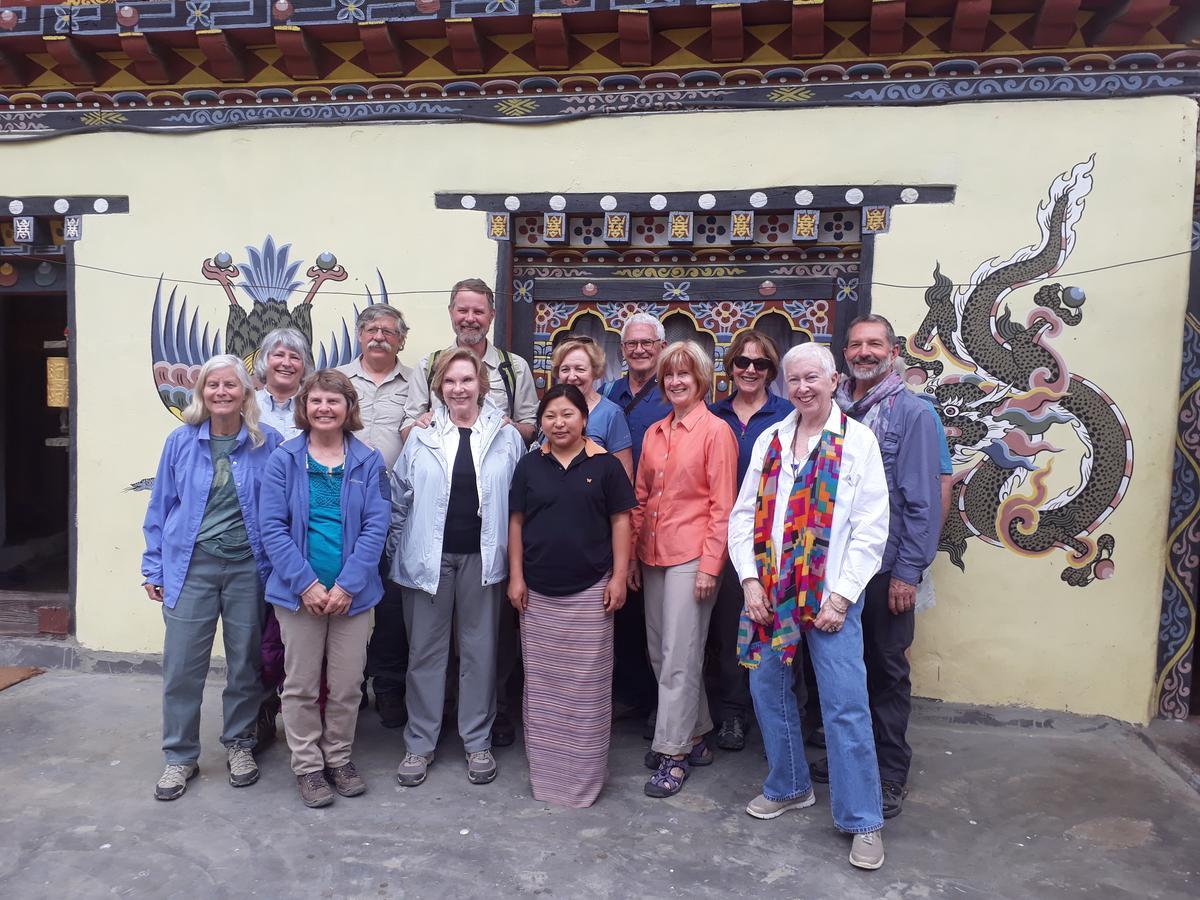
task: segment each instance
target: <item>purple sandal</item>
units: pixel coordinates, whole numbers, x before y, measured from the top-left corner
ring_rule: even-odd
[[[679,792],[688,776],[690,764],[687,757],[678,760],[668,756],[662,756],[661,761],[656,771],[645,785],[644,791],[647,796],[655,798],[664,798],[672,796]]]
[[[694,744],[688,756],[689,767],[704,767],[712,764],[714,756],[705,739],[701,737],[701,740]],[[644,764],[648,770],[657,770],[660,766],[663,755],[650,749],[644,757]]]

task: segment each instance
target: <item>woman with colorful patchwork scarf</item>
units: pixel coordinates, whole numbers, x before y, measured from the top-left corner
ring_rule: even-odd
[[[849,862],[859,868],[876,869],[883,865],[881,792],[867,695],[861,624],[861,594],[879,569],[888,534],[889,504],[886,479],[878,444],[870,429],[846,417],[832,400],[838,380],[833,356],[826,347],[809,342],[790,349],[783,360],[787,397],[796,411],[760,434],[728,525],[730,558],[744,588],[745,604],[739,631],[738,651],[741,664],[750,670],[751,695],[768,757],[769,771],[761,792],[745,809],[754,818],[773,819],[789,810],[812,806],[816,800],[803,750],[799,711],[792,689],[794,663],[803,637],[816,672],[829,752],[832,815],[837,829],[853,836]]]

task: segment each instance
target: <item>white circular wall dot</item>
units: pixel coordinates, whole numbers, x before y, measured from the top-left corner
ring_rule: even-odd
[[[846,192],[845,197],[846,201],[851,204],[858,204],[862,202],[864,195],[860,189],[852,188]]]
[[[23,201],[14,199],[9,202],[8,207],[10,214],[14,215],[18,215],[22,213],[24,209]]]
[[[697,202],[701,209],[709,210],[716,206],[716,199],[714,195],[710,193],[706,193],[701,195],[697,198]]]
[[[761,208],[767,204],[768,200],[767,196],[764,192],[758,191],[750,195],[749,202],[752,207],[756,209]]]
[[[53,206],[55,212],[62,214],[66,213],[70,206],[69,202],[63,198],[55,199]]]
[[[913,188],[904,188],[901,192],[900,196],[902,201],[907,204],[916,202],[919,198],[919,192]]]
[[[797,205],[804,207],[811,205],[813,203],[814,197],[813,193],[805,188],[797,192],[794,199]]]
[[[566,199],[561,195],[556,194],[550,197],[548,202],[552,210],[557,211],[562,211],[566,205]]]
[[[617,205],[617,201],[615,197],[611,195],[605,195],[600,200],[600,207],[605,211],[611,211],[615,209]]]
[[[655,211],[660,211],[666,208],[668,202],[666,197],[661,194],[654,194],[649,201],[650,205]]]
[[[505,198],[504,203],[505,208],[510,211],[516,211],[520,206],[520,201],[518,197],[509,195]]]
[[[474,209],[476,205],[476,200],[474,196],[470,195],[465,195],[460,199],[461,206],[465,209]]]
[[[109,208],[109,202],[104,198],[98,198],[94,201],[93,206],[94,210],[98,213],[105,213]]]

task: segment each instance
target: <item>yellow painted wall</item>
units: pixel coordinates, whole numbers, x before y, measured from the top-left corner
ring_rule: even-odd
[[[88,218],[77,256],[79,590],[77,604],[78,638],[85,646],[120,651],[155,651],[161,647],[161,616],[139,588],[140,525],[148,495],[121,488],[153,473],[163,438],[175,424],[156,397],[150,370],[149,331],[155,283],[84,268],[96,266],[199,281],[202,259],[226,248],[238,259],[270,233],[309,263],[321,250],[333,250],[352,276],[335,290],[375,290],[378,266],[412,327],[406,361],[450,340],[443,289],[467,274],[493,278],[496,256],[479,213],[434,210],[434,191],[678,191],[790,184],[953,183],[959,187],[955,205],[898,208],[891,233],[877,241],[876,280],[927,285],[935,260],[955,281],[965,281],[978,263],[1036,241],[1034,211],[1054,177],[1094,153],[1097,166],[1070,271],[1188,248],[1197,108],[1186,98],[1127,101],[992,103],[917,109],[864,109],[682,114],[601,119],[542,127],[463,124],[243,129],[192,135],[90,135],[2,147],[12,195],[128,194],[131,214]],[[1152,687],[1187,264],[1182,258],[1074,278],[1088,292],[1084,325],[1058,339],[1071,369],[1103,387],[1127,414],[1136,442],[1136,468],[1129,495],[1105,528],[1117,537],[1116,576],[1083,589],[1066,587],[1058,578],[1063,554],[1028,560],[972,541],[965,574],[938,559],[938,606],[920,617],[913,655],[916,693],[953,700],[1031,705],[1145,721]],[[878,288],[874,306],[910,333],[925,312],[921,292]],[[180,286],[211,324],[224,329],[227,302],[217,285]],[[321,295],[313,314],[317,341],[350,313],[351,298]]]

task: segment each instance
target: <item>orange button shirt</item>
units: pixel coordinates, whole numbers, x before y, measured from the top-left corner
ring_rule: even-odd
[[[736,493],[737,441],[728,425],[700,404],[678,422],[674,412],[650,427],[645,436],[635,485],[638,504],[632,515],[633,554],[643,563],[656,566],[673,566],[699,558],[699,571],[714,577],[720,576],[727,557],[727,526]]]

